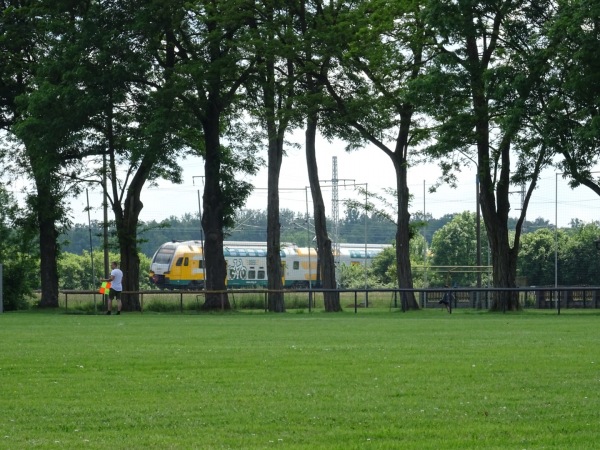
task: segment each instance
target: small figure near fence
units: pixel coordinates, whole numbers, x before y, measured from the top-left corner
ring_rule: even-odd
[[[440,305],[444,305],[449,313],[453,312],[452,311],[452,302],[454,301],[454,297],[451,291],[446,291],[443,296],[441,300],[439,302]],[[449,285],[445,285],[445,288],[449,288]]]
[[[116,298],[117,300],[117,315],[121,315],[122,303],[121,298],[123,273],[118,266],[118,262],[114,261],[111,264],[112,271],[109,278],[100,280],[104,282],[110,283],[110,287],[107,302],[107,310],[106,314],[111,316],[113,304],[113,299]]]

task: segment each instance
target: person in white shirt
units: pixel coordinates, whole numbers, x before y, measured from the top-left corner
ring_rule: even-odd
[[[103,281],[109,281],[111,285],[107,302],[107,310],[106,314],[109,315],[111,314],[113,306],[113,299],[117,298],[117,315],[121,314],[122,304],[121,300],[122,284],[123,272],[119,268],[118,262],[114,261],[110,264],[112,269],[111,271],[110,278],[103,279]]]

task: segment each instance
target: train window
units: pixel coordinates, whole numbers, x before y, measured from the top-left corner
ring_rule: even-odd
[[[169,264],[174,254],[174,250],[170,249],[161,249],[156,255],[154,259],[154,262],[160,264]]]
[[[181,266],[183,262],[183,257],[179,257],[176,262],[176,266]]]
[[[247,279],[256,279],[256,271],[254,269],[250,269],[248,272]]]
[[[184,266],[189,266],[189,258],[187,257],[185,257],[184,264]]]
[[[265,273],[264,269],[260,269],[259,271],[258,269],[257,279],[259,279],[263,280],[267,277],[265,277]]]
[[[299,270],[300,266],[299,261],[294,261],[293,264],[293,269],[295,270]]]

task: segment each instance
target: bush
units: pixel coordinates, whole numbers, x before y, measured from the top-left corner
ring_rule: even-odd
[[[18,260],[10,264],[3,266],[3,307],[5,311],[24,310],[29,309],[31,304],[35,297],[32,286],[32,280],[36,278],[35,269],[30,267],[32,265],[26,260]]]

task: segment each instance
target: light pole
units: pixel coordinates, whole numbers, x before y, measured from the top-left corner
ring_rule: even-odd
[[[558,222],[557,224],[558,218],[558,210],[557,206],[558,202],[558,177],[559,173],[555,173],[555,228],[554,232],[555,244],[555,257],[554,266],[555,278],[554,276],[555,282],[555,288],[557,288],[558,284],[557,265],[558,267]]]

